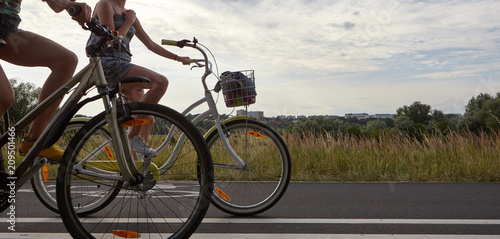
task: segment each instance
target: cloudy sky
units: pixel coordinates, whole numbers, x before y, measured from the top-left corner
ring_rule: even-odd
[[[151,38],[159,42],[162,38],[179,39],[196,37],[214,53],[220,72],[250,69],[255,70],[258,98],[250,110],[263,110],[266,116],[287,115],[343,115],[347,113],[395,113],[398,107],[419,101],[447,113],[463,113],[468,99],[481,93],[495,94],[500,91],[500,17],[500,1],[430,0],[365,0],[210,0],[175,1],[171,0],[128,0],[128,8],[135,10],[139,19]],[[202,96],[200,80],[201,72],[155,55],[147,50],[137,38],[132,43],[133,62],[164,74],[169,78],[170,86],[161,103],[180,111]],[[80,61],[78,69],[89,63],[83,51],[89,33],[83,30],[64,13],[54,14],[42,1],[23,1],[21,28],[41,34],[57,41],[77,54]],[[1,62],[9,78],[17,77],[41,86],[48,73],[46,69],[17,67]],[[192,49],[170,48],[176,54],[199,58],[199,54]],[[88,108],[85,113],[92,114],[100,110]],[[93,7],[97,1],[85,1]],[[222,112],[230,112],[221,105]]]

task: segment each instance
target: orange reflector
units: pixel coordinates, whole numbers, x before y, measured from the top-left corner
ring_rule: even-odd
[[[220,189],[216,187],[215,186],[215,191],[223,198],[228,201],[231,201],[230,197],[226,194]]]
[[[44,164],[43,167],[43,171],[42,169],[43,175],[44,182],[48,182],[48,169],[47,164]]]
[[[247,135],[248,134],[254,137],[260,138],[264,138],[265,137],[261,134],[253,131],[247,131]]]
[[[104,149],[108,158],[111,160],[109,161],[114,161],[114,158],[112,153],[109,147],[107,146],[108,145],[104,146]]]
[[[120,124],[120,126],[125,127],[132,127],[137,126],[144,125],[149,123],[149,120],[143,119],[133,119],[135,120],[130,120]]]
[[[135,232],[123,230],[112,230],[112,232],[111,233],[116,236],[124,238],[138,238],[142,235],[140,234]]]

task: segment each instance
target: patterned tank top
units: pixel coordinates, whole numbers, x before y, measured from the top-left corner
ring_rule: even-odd
[[[131,62],[131,57],[125,52],[118,52],[118,50],[113,48],[106,48],[102,54],[99,56],[104,57],[112,57],[116,58],[121,57],[121,59],[127,61]],[[123,40],[122,41],[126,47],[129,51],[130,53],[130,48],[129,46],[130,42],[135,34],[135,29],[132,25],[128,32],[123,36]],[[119,29],[125,23],[126,19],[126,18],[121,15],[117,14],[115,9],[115,15],[113,16],[115,27],[115,29]],[[87,50],[89,45],[93,45],[97,43],[99,41],[100,37],[97,36],[92,33],[87,43]],[[86,55],[90,56],[88,51]],[[98,18],[95,19],[99,20]]]

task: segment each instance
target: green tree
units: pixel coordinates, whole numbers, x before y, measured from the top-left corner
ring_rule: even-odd
[[[442,111],[438,110],[432,110],[431,116],[432,120],[437,122],[446,121],[446,117],[444,113]]]
[[[482,93],[476,97],[472,97],[467,104],[463,120],[459,124],[460,128],[465,128],[475,132],[482,130],[492,129],[496,129],[500,128],[500,123],[497,118],[500,117],[500,94],[497,94],[496,98],[488,94]]]
[[[309,132],[315,134],[322,134],[328,132],[335,132],[343,128],[343,123],[340,119],[322,116],[313,116],[306,119],[302,119],[297,122],[290,127],[289,128],[294,131],[301,132]]]
[[[473,117],[476,113],[482,109],[482,106],[485,101],[495,98],[488,94],[482,93],[476,97],[472,97],[469,101],[466,107],[464,116],[467,117]]]
[[[387,128],[387,124],[386,121],[379,119],[375,119],[377,120],[372,120],[367,122],[362,131],[365,135],[369,135],[374,137],[378,137],[379,135],[380,130],[386,129]]]
[[[396,117],[401,116],[406,116],[412,121],[415,123],[420,123],[424,125],[427,125],[432,118],[431,106],[430,105],[422,104],[421,102],[417,101],[412,104],[413,105],[408,106],[404,106],[398,109],[397,108],[397,113]]]
[[[444,121],[440,121],[436,123],[436,127],[439,131],[444,132],[451,127],[450,126],[450,125],[448,121],[442,120]]]
[[[499,95],[498,93],[497,98],[488,99],[482,104],[482,108],[476,113],[479,120],[480,125],[484,125],[484,128],[490,130],[495,130],[500,129],[500,119],[499,121],[500,113],[500,93]]]
[[[428,135],[428,132],[424,125],[420,123],[415,123],[409,128],[409,132],[408,132],[410,136],[417,140],[422,141],[425,135]]]
[[[38,99],[41,91],[41,87],[36,87],[33,83],[23,82],[18,79],[19,78],[15,78],[9,80],[12,86],[14,93],[15,97],[15,101],[9,111],[9,116],[14,122],[18,122],[20,120],[33,109],[37,106]]]
[[[408,132],[408,131],[413,124],[414,122],[407,116],[403,115],[401,116],[397,116],[394,121],[394,125],[397,130],[404,132]]]
[[[358,138],[359,139],[362,135],[361,129],[356,125],[354,125],[350,126],[347,130],[347,133]]]

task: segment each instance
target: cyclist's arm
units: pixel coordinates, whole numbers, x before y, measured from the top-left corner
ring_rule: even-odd
[[[112,5],[107,1],[99,1],[96,5],[94,10],[95,12],[93,17],[97,17],[98,18],[101,25],[106,25],[112,31],[116,31],[119,29],[116,29],[114,22],[113,15],[114,17],[114,11]]]
[[[140,23],[140,22],[137,18],[134,24],[134,28],[136,29],[136,35],[139,40],[151,51],[163,57],[174,60],[178,61],[186,65],[190,64],[187,60],[190,58],[188,57],[184,57],[178,56],[162,47],[158,44],[151,40],[149,36],[145,31]]]
[[[66,0],[41,0],[47,3],[51,9],[52,9],[57,13],[67,9],[72,6],[74,1]]]
[[[95,14],[99,19],[100,24],[108,26],[108,28],[112,31],[117,31],[122,35],[126,35],[130,28],[133,24],[135,20],[135,16],[129,17],[125,22],[121,27],[117,29],[114,20],[115,11],[112,6],[110,2],[106,1],[99,1],[96,6],[95,10]]]
[[[58,13],[71,7],[71,6],[78,5],[81,7],[82,12],[73,18],[75,20],[80,23],[80,25],[90,21],[91,9],[87,4],[75,2],[75,0],[41,0],[46,2],[51,9],[53,9],[54,12]]]

